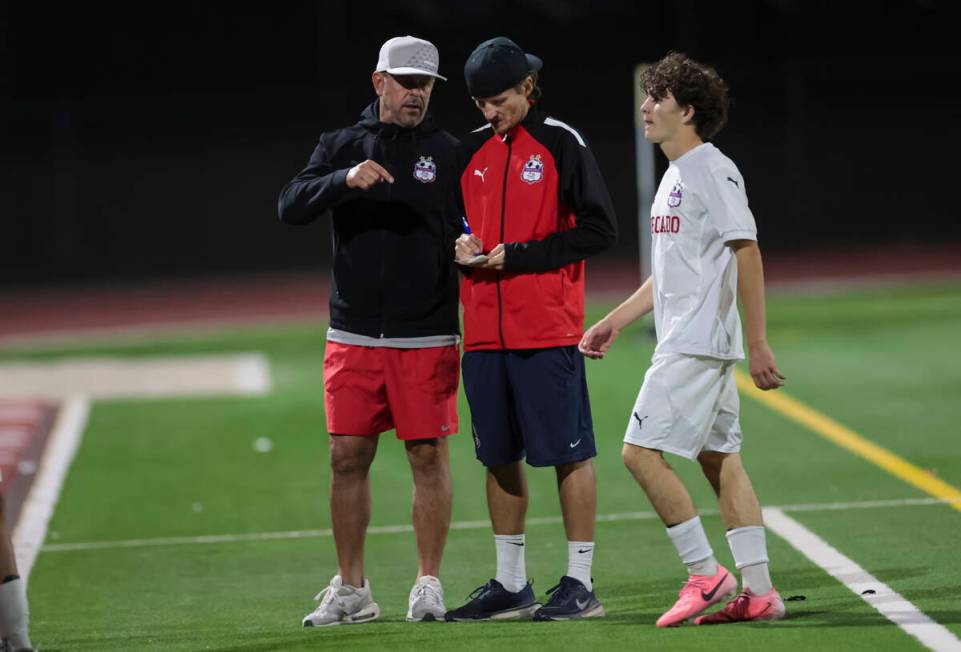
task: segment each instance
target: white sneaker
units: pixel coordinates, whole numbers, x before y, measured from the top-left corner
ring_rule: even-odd
[[[411,590],[409,597],[409,609],[406,617],[407,621],[443,621],[446,613],[446,609],[444,604],[443,589],[439,579],[433,576],[426,575],[419,578]]]
[[[379,607],[372,599],[369,581],[364,577],[364,585],[359,588],[343,584],[341,576],[335,575],[328,586],[315,596],[314,600],[320,600],[319,606],[302,620],[304,627],[317,627],[359,623],[371,621],[377,618],[380,613]]]

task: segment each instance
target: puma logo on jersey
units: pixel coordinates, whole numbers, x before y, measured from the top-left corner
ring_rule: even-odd
[[[734,184],[735,186],[739,188],[739,184],[738,181],[730,177],[727,177],[727,180]]]
[[[481,179],[483,183],[486,179],[485,178],[486,172],[488,168],[485,167],[482,171],[478,169],[474,168],[474,176],[477,176],[481,178]]]
[[[633,417],[637,420],[639,425],[640,430],[643,426],[643,420],[647,419],[648,415],[644,416],[643,418],[639,416],[637,412],[633,412]]]

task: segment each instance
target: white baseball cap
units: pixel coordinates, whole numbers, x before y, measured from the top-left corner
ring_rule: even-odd
[[[439,56],[437,48],[430,42],[409,35],[388,39],[381,48],[375,72],[385,72],[395,75],[426,75],[446,81],[447,79],[437,73],[439,66]]]

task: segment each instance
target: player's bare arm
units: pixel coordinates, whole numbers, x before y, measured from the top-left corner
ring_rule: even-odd
[[[365,160],[349,170],[346,179],[346,183],[349,188],[356,188],[365,191],[382,182],[393,183],[394,179],[392,176],[384,167],[372,160]]]
[[[748,346],[749,369],[755,384],[759,389],[766,390],[776,389],[784,385],[785,377],[777,367],[774,355],[767,341],[763,271],[763,266],[760,250],[756,242],[751,240],[737,240],[726,243],[734,250],[738,266],[738,287],[744,313],[744,325]]]
[[[653,309],[652,277],[649,277],[630,297],[589,329],[584,335],[578,347],[581,353],[590,359],[602,359],[605,353],[610,349],[621,330],[646,314]]]

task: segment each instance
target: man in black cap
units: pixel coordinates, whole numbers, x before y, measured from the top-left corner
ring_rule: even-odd
[[[597,164],[581,135],[573,127],[537,111],[539,58],[527,54],[511,40],[500,36],[478,45],[465,64],[467,87],[488,124],[463,142],[460,185],[467,232],[456,241],[455,256],[466,272],[460,290],[464,313],[464,386],[470,406],[477,459],[487,468],[487,498],[495,537],[497,575],[474,592],[469,603],[446,614],[448,621],[532,616],[536,620],[561,620],[600,616],[604,611],[593,590],[591,568],[594,548],[595,478],[591,459],[596,455],[583,358],[576,348],[584,329],[584,259],[615,244],[616,224],[612,203]],[[569,553],[568,568],[543,607],[538,604],[526,575],[524,559],[527,492],[523,458],[533,467],[555,467]]]
[[[383,44],[372,80],[377,97],[354,126],[323,133],[307,167],[282,190],[279,203],[280,219],[289,224],[306,224],[330,211],[333,248],[330,318],[324,362],[324,387],[331,470],[330,509],[339,569],[327,587],[317,595],[320,605],[303,619],[303,626],[314,627],[369,622],[381,613],[364,574],[364,541],[371,510],[369,471],[381,432],[393,429],[404,442],[414,481],[413,520],[419,563],[417,578],[410,594],[407,620],[437,620],[446,613],[438,574],[451,516],[451,484],[446,437],[457,431],[458,340],[457,273],[450,256],[461,225],[454,198],[456,190],[455,138],[433,125],[427,111],[434,82],[438,78],[438,51],[430,42],[410,36],[394,37]]]

